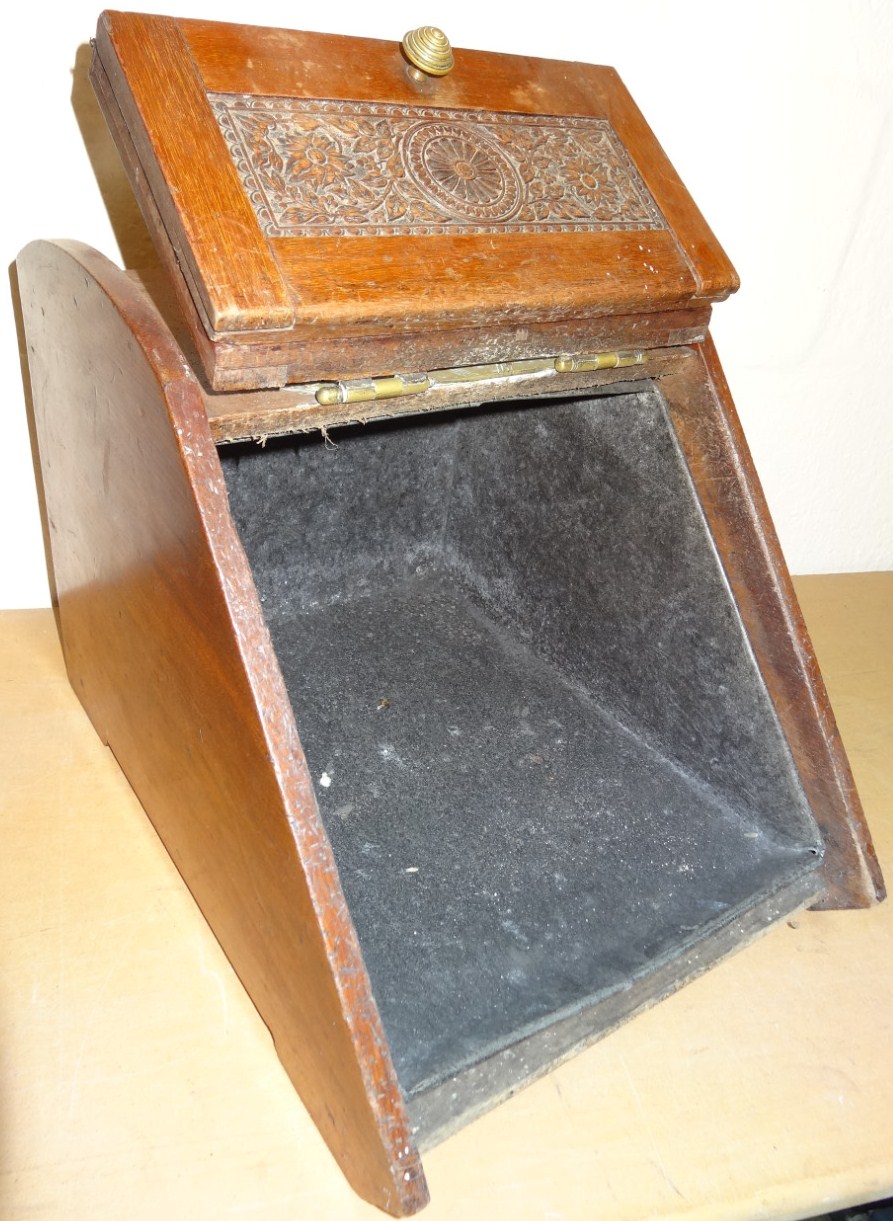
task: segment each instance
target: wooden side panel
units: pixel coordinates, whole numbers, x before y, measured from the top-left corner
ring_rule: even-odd
[[[64,650],[72,683],[104,740],[108,742],[270,1030],[282,1062],[351,1183],[362,1196],[395,1215],[408,1215],[426,1204],[427,1190],[371,992],[248,565],[230,518],[223,479],[197,385],[167,330],[132,281],[95,252],[73,245],[34,243],[18,261]]]
[[[176,22],[167,18],[105,13],[97,26],[96,51],[110,80],[139,156],[142,175],[147,176],[170,241],[191,274],[197,305],[213,332],[286,328],[294,321],[290,297],[237,175],[207,103],[204,88]]]
[[[863,907],[884,898],[886,889],[831,706],[741,427],[712,340],[709,336],[693,360],[684,362],[659,381],[724,569],[810,803],[825,840],[824,893],[816,908]]]

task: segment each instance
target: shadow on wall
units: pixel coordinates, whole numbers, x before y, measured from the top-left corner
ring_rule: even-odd
[[[77,50],[72,76],[71,104],[120,252],[125,268],[157,268],[158,262],[151,239],[124,169],[119,152],[109,132],[89,79],[92,48],[84,43]]]
[[[89,69],[92,53],[91,46],[84,44],[77,49],[72,75],[71,104],[125,267],[143,269],[150,274],[157,274],[159,266],[154,248],[117,150],[98,105],[89,78]],[[23,323],[17,269],[14,261],[8,267],[9,284],[18,342],[18,348],[35,481],[38,489],[38,500],[44,549],[46,555],[52,605],[57,609],[57,599],[50,553],[50,539],[35,428],[32,390]]]
[[[38,508],[52,606],[59,629],[58,602],[53,566],[51,560],[50,532],[44,492],[43,479],[38,447],[32,388],[22,310],[17,266],[14,261],[8,267],[11,300],[16,329],[18,350],[32,463],[38,496]]]

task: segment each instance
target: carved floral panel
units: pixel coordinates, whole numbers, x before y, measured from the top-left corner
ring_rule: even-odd
[[[431,234],[457,232],[562,232],[665,229],[667,224],[609,122],[597,118],[535,116],[357,102],[264,98],[211,94],[209,100],[261,226],[268,236]]]

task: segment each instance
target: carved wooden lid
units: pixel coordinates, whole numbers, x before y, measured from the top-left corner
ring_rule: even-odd
[[[111,12],[101,16],[91,76],[211,381],[216,387],[245,388],[320,377],[373,375],[393,371],[586,349],[607,320],[653,315],[649,335],[660,338],[687,331],[680,310],[704,322],[707,305],[738,287],[734,272],[613,69],[458,50],[449,76],[427,79],[409,65],[397,43]]]

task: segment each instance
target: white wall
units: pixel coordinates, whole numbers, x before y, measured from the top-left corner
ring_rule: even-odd
[[[893,346],[893,5],[886,0],[684,0],[623,0],[609,4],[562,1],[533,5],[383,0],[313,7],[267,0],[171,0],[175,14],[399,39],[408,27],[441,22],[455,45],[611,64],[618,69],[741,274],[742,292],[716,310],[714,331],[790,566],[796,572],[893,568],[893,400],[887,375]],[[82,0],[54,6],[31,2],[6,18],[2,82],[6,171],[2,225],[8,264],[27,241],[37,237],[78,237],[118,259],[119,250],[75,114],[89,117],[82,71],[98,9]],[[0,332],[4,438],[0,484],[0,607],[47,605],[48,591],[10,297],[3,293]],[[74,80],[82,101],[72,108],[72,73],[80,46]],[[96,135],[87,130],[87,144],[102,154]],[[130,6],[157,12],[163,3]],[[117,227],[125,248],[132,234]]]

